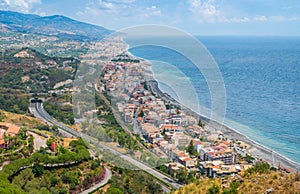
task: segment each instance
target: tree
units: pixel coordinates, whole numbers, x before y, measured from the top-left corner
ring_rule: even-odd
[[[107,190],[107,194],[123,194],[122,190],[121,190],[118,188],[112,187]]]
[[[203,120],[199,119],[198,124],[198,126],[203,127],[206,125],[201,121]]]
[[[43,166],[39,164],[35,164],[32,169],[32,171],[35,176],[36,177],[37,177],[41,176],[44,172],[44,167]]]
[[[27,192],[29,192],[33,190],[39,190],[40,186],[40,182],[38,178],[34,178],[25,185],[24,190]]]
[[[19,186],[20,188],[24,188],[25,185],[34,178],[34,174],[32,173],[32,169],[28,168],[20,172],[20,174],[13,179],[12,183],[15,185]]]
[[[179,182],[186,183],[187,181],[187,177],[188,173],[186,169],[182,168],[180,168],[176,174],[176,178],[177,178]]]
[[[143,117],[144,115],[144,113],[142,109],[138,115],[138,117]]]
[[[208,189],[207,194],[218,194],[220,192],[220,188],[216,185],[214,184],[213,186]]]
[[[186,150],[189,154],[194,156],[197,155],[197,152],[194,147],[194,143],[192,139],[190,142],[190,143],[186,149]]]
[[[147,188],[147,193],[155,194],[158,193],[163,193],[163,192],[160,185],[152,181],[148,183]]]

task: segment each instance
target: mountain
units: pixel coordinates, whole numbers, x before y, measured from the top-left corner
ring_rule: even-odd
[[[37,15],[27,14],[9,11],[0,11],[0,29],[6,29],[17,32],[32,34],[38,34],[52,36],[56,36],[61,39],[78,40],[85,40],[89,41],[94,40],[100,40],[111,33],[112,31],[100,26],[93,25],[71,19],[65,16],[57,15],[42,17]]]

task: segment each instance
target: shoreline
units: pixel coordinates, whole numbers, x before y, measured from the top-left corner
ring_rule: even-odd
[[[213,130],[218,131],[217,129],[221,129],[221,131],[224,135],[230,139],[242,141],[250,146],[246,148],[248,154],[249,154],[255,158],[267,162],[272,166],[274,160],[274,167],[285,169],[289,171],[294,172],[300,171],[300,164],[285,156],[260,143],[259,143],[238,131],[238,130],[223,123],[223,124],[204,115],[198,113],[183,105],[172,97],[171,95],[163,91],[159,88],[158,83],[155,79],[152,70],[147,69],[147,75],[150,76],[146,79],[151,91],[161,98],[165,100],[170,102],[176,106],[180,106],[184,112],[190,115],[200,119],[206,123],[209,130]],[[131,56],[141,60],[141,61],[148,65],[152,68],[152,63],[147,60],[134,55],[129,51],[130,45],[124,41],[124,43],[128,45],[126,52]]]
[[[167,93],[164,92],[160,89],[156,80],[153,79],[148,81],[149,82],[150,90],[158,96],[163,99],[170,102],[176,106],[180,106],[185,113],[199,118],[205,122],[207,127],[211,130],[217,131],[217,129],[221,129],[221,132],[227,137],[234,140],[236,139],[245,143],[251,147],[247,147],[247,153],[248,153],[255,158],[260,159],[263,161],[268,162],[272,167],[273,159],[274,157],[274,166],[279,167],[288,171],[295,172],[300,170],[300,164],[277,152],[272,150],[272,149],[257,142],[251,139],[247,136],[242,134],[238,130],[224,124],[222,124],[217,121],[211,119],[204,115],[202,115],[184,106]]]

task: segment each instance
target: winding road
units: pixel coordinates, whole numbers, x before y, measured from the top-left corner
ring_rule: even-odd
[[[110,151],[112,153],[119,156],[119,157],[137,167],[140,169],[145,171],[158,179],[162,182],[165,183],[175,189],[178,189],[183,186],[170,178],[154,169],[139,161],[127,155],[125,155],[108,146],[107,146],[85,134],[80,133],[72,129],[57,121],[45,111],[43,107],[43,103],[39,102],[35,103],[31,102],[29,106],[29,110],[35,117],[39,118],[47,123],[55,125],[61,129],[77,137],[80,137],[85,140],[99,146],[99,148]],[[169,193],[170,189],[164,185],[160,184],[165,192]]]

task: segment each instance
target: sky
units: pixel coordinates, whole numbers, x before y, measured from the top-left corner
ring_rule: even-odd
[[[300,36],[300,0],[184,0],[85,0],[0,0],[0,9],[42,15],[40,16],[53,15],[63,15],[77,20],[102,26],[113,30],[117,30],[133,26],[147,24],[160,24],[175,27],[194,35],[263,35],[274,36],[281,35]]]

